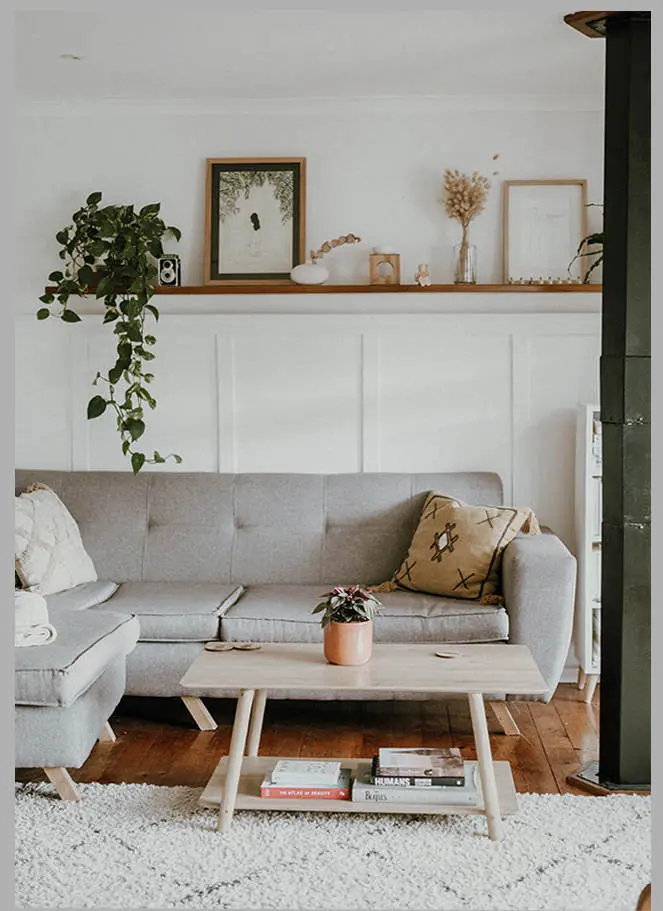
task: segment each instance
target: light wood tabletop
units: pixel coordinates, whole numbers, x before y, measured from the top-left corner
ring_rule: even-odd
[[[211,690],[266,689],[273,692],[281,690],[321,690],[456,693],[466,694],[507,692],[511,694],[534,695],[545,693],[548,688],[528,648],[520,645],[484,644],[451,645],[439,644],[374,644],[371,660],[360,666],[340,666],[329,664],[323,656],[321,644],[263,643],[260,649],[249,651],[236,650],[217,652],[202,650],[179,683],[187,690]],[[436,656],[436,650],[455,655],[449,659]]]

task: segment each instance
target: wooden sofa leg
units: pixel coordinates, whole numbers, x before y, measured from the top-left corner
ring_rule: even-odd
[[[112,729],[108,720],[104,725],[98,739],[101,742],[115,742],[117,738]]]
[[[491,701],[489,704],[492,708],[499,723],[502,727],[505,735],[516,736],[520,735],[520,731],[512,716],[510,711],[506,703],[501,701]]]
[[[217,729],[217,724],[202,701],[199,697],[185,696],[181,696],[182,700],[193,717],[196,723],[201,731],[211,731]]]
[[[584,697],[584,703],[591,703],[594,695],[599,678],[599,674],[587,674],[587,679]]]
[[[80,796],[77,790],[74,782],[65,768],[61,767],[43,767],[43,770],[55,788],[61,799],[72,801],[80,801]]]

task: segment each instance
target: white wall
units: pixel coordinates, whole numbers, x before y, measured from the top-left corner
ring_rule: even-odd
[[[587,178],[589,201],[602,201],[602,112],[595,110],[563,110],[545,98],[537,103],[551,110],[533,110],[530,100],[453,98],[436,100],[255,102],[240,106],[203,107],[110,102],[98,106],[23,105],[17,128],[18,195],[17,226],[19,310],[31,310],[49,271],[59,266],[55,235],[92,190],[101,190],[108,203],[161,201],[164,220],[183,229],[182,242],[171,246],[182,255],[184,285],[203,282],[205,158],[229,156],[305,156],[307,160],[307,248],[350,231],[360,236],[366,243],[336,250],[324,259],[333,281],[368,280],[367,251],[377,243],[390,243],[401,255],[401,280],[411,282],[418,262],[429,261],[433,282],[452,281],[452,246],[459,241],[459,225],[447,217],[439,201],[445,167],[489,175],[494,182],[485,210],[472,225],[472,238],[478,249],[478,280],[483,283],[501,281],[501,182],[506,179]],[[600,222],[600,210],[589,209],[590,228]]]
[[[148,445],[183,455],[181,470],[232,471],[393,471],[496,470],[503,478],[506,499],[531,508],[573,548],[573,452],[576,403],[597,399],[600,338],[600,296],[585,294],[457,294],[441,295],[181,296],[157,299],[163,315],[159,325],[154,391],[160,406],[149,416]],[[366,243],[336,250],[325,259],[333,282],[368,280],[367,251],[376,243],[388,243],[401,253],[401,280],[411,281],[418,261],[429,261],[433,282],[451,282],[451,252],[460,232],[438,201],[445,167],[490,175],[494,182],[486,210],[473,225],[481,283],[501,282],[501,180],[585,177],[590,201],[602,200],[602,112],[564,109],[553,100],[457,99],[419,101],[256,103],[212,109],[114,103],[99,107],[25,106],[17,125],[16,251],[16,463],[26,467],[126,469],[111,418],[88,422],[84,413],[96,370],[107,365],[111,343],[94,314],[73,327],[33,318],[48,273],[59,265],[55,235],[92,190],[102,190],[106,202],[162,203],[163,219],[180,227],[184,285],[202,283],[205,158],[230,156],[305,156],[307,160],[307,247],[352,230]],[[598,227],[601,215],[590,209],[590,228]],[[80,312],[95,313],[88,300]]]

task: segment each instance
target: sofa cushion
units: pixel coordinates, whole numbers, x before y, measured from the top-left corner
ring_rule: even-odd
[[[60,498],[48,487],[42,484],[35,484],[15,498],[15,568],[23,587],[44,595],[64,590],[79,584],[97,579],[97,574],[93,563],[84,547],[77,523]]]
[[[119,584],[108,580],[97,580],[99,581],[82,583],[72,588],[48,595],[46,599],[48,608],[60,608],[70,610],[82,610],[108,600],[118,590]]]
[[[522,529],[525,533],[536,534],[540,530],[531,510],[497,506],[473,506],[437,493],[430,493],[425,502],[405,559],[390,581],[377,587],[378,592],[399,589],[454,598],[489,601],[491,596],[499,596],[501,587],[501,560],[504,549]]]
[[[508,616],[501,605],[481,606],[461,600],[406,592],[395,592],[377,595],[384,608],[374,621],[374,642],[482,642],[503,641],[508,638]],[[323,586],[256,585],[248,588],[240,602],[226,612],[221,621],[221,638],[227,641],[317,642],[323,640],[319,616],[311,613],[324,591],[333,588]]]
[[[219,617],[240,598],[244,589],[242,585],[213,583],[177,582],[128,582],[121,585],[111,600],[90,609],[95,612],[120,610],[138,616],[140,624],[140,641],[203,641],[219,638]]]
[[[91,610],[69,611],[55,608],[50,613],[50,619],[58,632],[57,639],[46,647],[23,648],[15,650],[15,703],[21,705],[69,706],[97,680],[112,661],[132,651],[138,638],[139,624],[136,618],[128,614],[110,611],[102,613]]]

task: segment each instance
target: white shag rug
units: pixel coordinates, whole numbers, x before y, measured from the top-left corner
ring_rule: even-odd
[[[483,816],[444,816],[366,815],[237,811],[229,835],[215,832],[216,812],[198,806],[201,789],[133,784],[81,784],[82,802],[69,804],[56,797],[50,783],[16,785],[15,840],[15,907],[262,909],[380,909],[448,909],[554,911],[634,911],[640,891],[650,879],[650,797],[625,795],[591,796],[518,795],[519,814],[505,818],[505,841],[498,843],[488,840]]]

